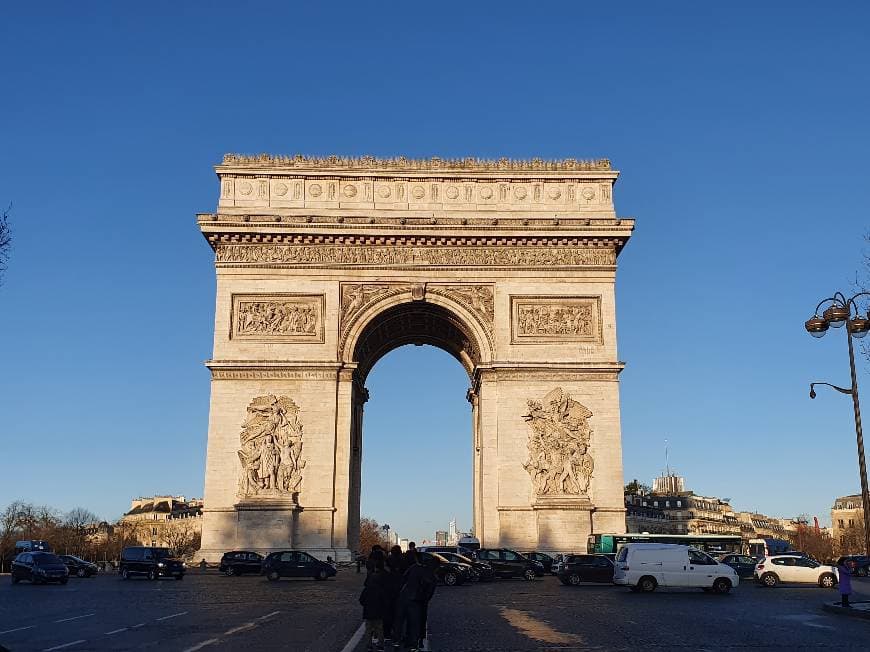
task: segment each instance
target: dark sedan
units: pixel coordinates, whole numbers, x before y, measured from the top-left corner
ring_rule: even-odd
[[[96,564],[84,560],[72,555],[59,555],[60,558],[69,570],[69,575],[75,575],[81,578],[94,576],[98,572],[98,568]]]
[[[584,554],[566,556],[559,568],[557,576],[563,584],[576,586],[583,582],[612,583],[613,579],[614,567],[613,561],[608,556],[601,554]]]
[[[450,561],[439,553],[421,552],[417,551],[418,560],[430,559],[434,567],[434,572],[438,581],[448,586],[460,585],[471,580],[472,568],[469,564]]]
[[[331,564],[320,560],[305,552],[289,550],[290,551],[274,552],[269,554],[262,562],[261,571],[270,581],[275,581],[282,577],[305,577],[323,581],[338,574],[336,568]]]
[[[53,553],[39,552],[27,552],[17,555],[11,565],[11,580],[14,585],[23,580],[27,580],[34,584],[53,582],[64,584],[68,582],[69,571],[63,561]]]
[[[467,565],[471,567],[471,581],[488,581],[494,579],[494,575],[492,567],[488,563],[474,560],[457,553],[449,552],[439,552],[438,554],[449,561]]]
[[[527,558],[523,555],[512,550],[506,549],[481,548],[478,552],[478,560],[490,563],[496,576],[502,578],[521,577],[527,580],[533,580],[544,575],[544,566],[539,562]]]
[[[244,574],[260,574],[262,567],[263,558],[259,553],[248,551],[232,551],[224,553],[220,561],[219,570],[227,576],[236,576]]]
[[[549,574],[553,572],[552,568],[555,561],[554,557],[544,553],[532,551],[532,552],[523,553],[526,558],[536,561],[542,564],[545,573]]]
[[[748,555],[736,554],[732,553],[723,555],[718,558],[720,562],[734,569],[740,579],[753,579],[758,560]]]

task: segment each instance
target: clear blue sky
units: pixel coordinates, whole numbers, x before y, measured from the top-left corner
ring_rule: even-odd
[[[202,494],[209,383],[202,361],[211,355],[214,281],[211,252],[195,226],[194,213],[215,209],[218,188],[212,167],[225,151],[428,156],[609,157],[622,174],[614,192],[618,213],[638,218],[636,234],[620,258],[617,311],[620,355],[629,365],[621,378],[625,477],[650,481],[664,466],[664,438],[670,440],[672,464],[698,493],[731,497],[735,506],[785,516],[807,511],[826,520],[834,496],[859,491],[849,398],[825,391],[810,402],[806,386],[811,379],[849,383],[843,333],[816,342],[802,330],[818,298],[848,288],[861,264],[869,223],[870,11],[865,3],[548,3],[328,4],[196,2],[106,3],[7,3],[0,19],[2,99],[0,103],[0,203],[12,202],[15,246],[0,297],[0,504],[18,497],[67,509],[81,504],[110,519],[123,513],[134,495],[164,492]],[[470,525],[470,435],[464,371],[443,352],[426,347],[398,350],[381,361],[370,376],[362,511],[419,539],[457,515],[461,528]],[[870,415],[870,379],[864,362],[860,370]]]

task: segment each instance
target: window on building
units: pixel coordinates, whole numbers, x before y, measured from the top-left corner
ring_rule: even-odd
[[[155,527],[153,527],[152,530],[152,536],[156,536],[158,532],[157,528]]]
[[[668,500],[669,501],[665,501],[665,507],[670,508],[670,501]]]
[[[853,527],[854,525],[854,519],[849,519],[849,527]]]
[[[676,506],[678,507],[682,507],[682,502],[681,500],[677,500],[676,502]]]
[[[838,527],[840,528],[844,528],[844,519],[838,519]]]
[[[658,501],[654,501],[653,504],[655,508],[659,507]]]

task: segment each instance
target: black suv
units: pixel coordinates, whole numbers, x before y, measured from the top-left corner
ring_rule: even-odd
[[[220,562],[219,571],[228,576],[240,575],[247,573],[252,573],[259,574],[261,571],[263,558],[259,553],[248,551],[234,551],[224,553]]]
[[[283,577],[307,577],[319,580],[324,580],[337,574],[336,568],[331,564],[320,560],[305,552],[291,550],[271,553],[262,561],[261,571],[271,582]]]
[[[614,564],[610,557],[602,554],[581,554],[579,555],[566,555],[559,567],[557,575],[560,581],[566,585],[577,585],[583,582],[613,583]]]
[[[155,547],[134,546],[123,549],[120,562],[119,573],[124,580],[137,575],[144,575],[150,580],[155,580],[161,577],[173,577],[177,580],[182,580],[186,571],[186,564],[173,556],[169,548]]]
[[[470,579],[473,581],[488,581],[494,578],[493,570],[489,563],[470,558],[454,552],[443,551],[436,553],[448,561],[467,565],[471,567],[471,575]]]
[[[478,560],[490,564],[496,577],[506,578],[515,577],[523,577],[528,581],[544,575],[544,568],[541,563],[527,558],[521,554],[512,550],[502,548],[498,549],[482,548],[477,553]]]

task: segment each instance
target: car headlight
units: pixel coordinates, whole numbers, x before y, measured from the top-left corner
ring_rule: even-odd
[[[160,568],[166,567],[164,566],[166,565],[162,562],[158,562],[157,566]]]
[[[181,564],[183,568],[187,568],[187,566],[186,562],[182,562],[182,564]]]

